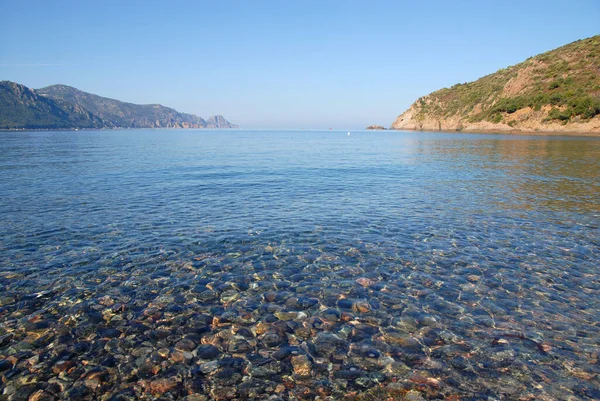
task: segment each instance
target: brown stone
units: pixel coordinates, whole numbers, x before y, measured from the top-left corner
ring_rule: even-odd
[[[294,373],[299,376],[306,377],[311,375],[311,364],[307,356],[303,355],[300,355],[291,357],[291,363],[293,367]]]
[[[55,364],[52,369],[55,374],[59,374],[67,371],[74,366],[75,366],[75,362],[70,360],[66,360],[68,361],[60,361]]]
[[[417,339],[409,335],[404,333],[394,332],[389,332],[384,335],[384,340],[389,343],[400,346],[410,348],[417,348],[421,346]]]
[[[175,362],[176,363],[180,363],[184,361],[184,356],[182,352],[178,351],[173,351],[175,352],[172,352],[170,357],[171,361]]]
[[[174,377],[168,378],[163,378],[151,381],[149,384],[150,391],[156,395],[161,395],[175,388],[178,384],[178,380]]]
[[[182,340],[176,343],[175,346],[176,349],[182,351],[191,351],[195,349],[196,348],[196,344],[192,341],[188,339],[182,339]]]
[[[370,304],[368,302],[364,301],[357,301],[353,306],[353,310],[354,310],[360,313],[365,313],[370,312],[371,308]]]
[[[364,287],[368,287],[376,283],[377,282],[373,280],[368,278],[363,277],[356,279],[356,281],[359,284]]]
[[[85,385],[90,388],[94,389],[106,382],[107,376],[107,372],[105,371],[96,371],[88,374],[85,381]]]
[[[340,317],[342,321],[350,321],[354,320],[354,315],[351,313],[347,312],[343,311],[345,312],[342,312]]]
[[[29,396],[28,401],[52,401],[56,399],[55,397],[43,390],[38,390]]]
[[[425,373],[417,372],[412,372],[409,377],[409,380],[414,383],[428,385],[437,388],[441,385],[438,379],[429,376]]]
[[[107,306],[111,306],[115,303],[114,300],[107,295],[106,295],[102,297],[101,297],[98,302],[100,305]]]
[[[397,382],[391,382],[387,384],[387,391],[390,395],[394,396],[398,396],[404,394],[406,391],[404,387],[401,383]]]
[[[271,326],[268,324],[263,322],[259,322],[254,328],[254,331],[257,336],[259,336],[265,333],[270,330]]]

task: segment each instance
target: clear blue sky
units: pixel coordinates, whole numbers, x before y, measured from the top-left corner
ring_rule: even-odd
[[[205,117],[218,113],[246,128],[318,128],[357,129],[375,123],[387,126],[417,98],[439,88],[472,80],[545,51],[600,33],[600,0],[406,1],[332,1],[320,0],[172,1],[0,0],[2,19],[0,26],[0,80],[12,80],[34,88],[60,83],[104,96],[136,103],[158,103]]]

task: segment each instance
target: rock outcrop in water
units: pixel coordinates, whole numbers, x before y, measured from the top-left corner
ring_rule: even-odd
[[[220,115],[215,115],[217,116],[213,116],[206,120],[206,123],[208,127],[215,128],[238,128],[238,126],[237,125],[233,125],[227,121],[224,117]]]
[[[581,40],[528,59],[521,63],[498,71],[473,82],[456,85],[436,91],[419,99],[392,124],[392,128],[402,130],[459,131],[483,132],[488,131],[511,132],[550,132],[600,135],[600,49],[600,35]]]
[[[173,109],[158,104],[142,105],[128,103],[84,92],[66,85],[55,85],[36,90],[8,81],[1,81],[0,86],[0,129],[60,129],[83,128],[238,128],[238,126],[230,123],[221,116],[214,116],[206,120],[191,114],[181,113]]]

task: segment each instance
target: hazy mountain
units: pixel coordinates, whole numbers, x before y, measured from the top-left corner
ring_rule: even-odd
[[[0,87],[0,129],[25,128],[29,129],[46,128],[52,129],[69,128],[238,128],[238,126],[231,124],[221,116],[214,116],[205,121],[200,117],[191,114],[181,113],[173,109],[158,104],[140,105],[124,102],[84,92],[72,87],[64,85],[55,85],[36,90],[8,81],[2,81]]]
[[[180,113],[173,109],[156,104],[140,105],[124,102],[88,93],[66,85],[54,85],[36,90],[40,95],[55,99],[60,99],[81,106],[100,118],[108,124],[115,127],[140,128],[206,128],[206,122],[201,118],[193,115]]]
[[[0,129],[14,129],[18,128],[31,129],[85,128],[101,128],[105,126],[102,120],[79,105],[38,95],[34,90],[22,85],[8,81],[0,81]]]
[[[528,59],[522,63],[503,69],[472,82],[441,89],[419,99],[392,124],[393,129],[459,131],[514,131],[527,132],[544,131],[590,133],[600,133],[600,35],[572,43]]]

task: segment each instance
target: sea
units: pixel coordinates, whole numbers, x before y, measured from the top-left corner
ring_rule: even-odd
[[[1,132],[0,138],[0,398],[104,400],[154,399],[215,400],[235,399],[404,400],[599,400],[600,392],[600,138],[385,131],[137,130]]]

